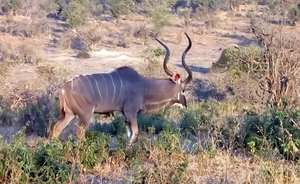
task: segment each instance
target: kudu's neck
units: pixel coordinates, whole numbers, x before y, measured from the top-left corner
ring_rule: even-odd
[[[168,100],[168,99],[172,99],[177,91],[178,86],[173,82],[169,79],[147,79],[146,82],[147,80],[145,87],[145,99],[149,101],[156,102]]]

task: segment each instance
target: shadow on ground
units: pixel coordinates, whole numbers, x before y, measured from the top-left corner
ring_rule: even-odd
[[[197,72],[202,74],[206,74],[209,73],[210,69],[208,68],[201,67],[192,65],[189,65],[189,69],[190,68],[192,72]],[[177,67],[183,68],[182,64],[176,64]]]
[[[193,79],[191,84],[188,90],[192,92],[192,94],[196,99],[198,101],[206,100],[210,99],[214,99],[218,101],[222,101],[226,99],[226,94],[227,93],[218,91],[217,88],[213,83],[208,80],[202,79]]]
[[[236,39],[238,41],[237,45],[240,46],[246,46],[257,43],[258,42],[254,39],[250,39],[242,35],[232,34],[221,34],[223,35],[219,35],[226,38]]]

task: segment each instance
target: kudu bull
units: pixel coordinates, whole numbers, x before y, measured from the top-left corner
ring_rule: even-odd
[[[80,75],[65,83],[59,93],[61,115],[58,122],[52,127],[50,138],[58,137],[61,132],[76,115],[79,117],[79,126],[76,131],[76,135],[78,139],[85,140],[85,131],[89,123],[93,113],[106,114],[116,111],[121,111],[126,118],[126,125],[128,136],[128,144],[130,146],[134,142],[138,135],[137,113],[150,113],[160,109],[167,105],[173,105],[177,104],[183,106],[187,106],[184,92],[188,83],[192,80],[192,73],[185,61],[185,57],[192,45],[191,38],[185,33],[189,43],[188,47],[184,51],[182,55],[182,62],[183,68],[187,71],[188,75],[187,79],[182,80],[179,74],[173,73],[167,68],[167,64],[170,54],[168,47],[158,39],[155,39],[166,49],[166,54],[164,58],[163,66],[164,70],[172,79],[166,78],[161,79],[144,77],[130,67],[121,67],[116,69],[109,73],[102,73],[87,75]]]

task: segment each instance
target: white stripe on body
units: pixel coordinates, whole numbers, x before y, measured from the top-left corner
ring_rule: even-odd
[[[117,71],[116,72],[116,73],[118,76],[119,77],[121,86],[120,87],[120,91],[117,101],[118,103],[121,96],[124,89],[123,81],[122,80]]]
[[[114,90],[113,96],[112,99],[112,104],[114,101],[116,90],[115,84],[113,78],[109,72],[108,74],[110,77],[111,78]]]
[[[96,79],[91,75],[91,76],[94,80],[96,84],[99,96],[100,96],[100,102],[102,102],[102,96],[98,83]]]
[[[79,76],[78,78],[81,83],[83,87],[85,92],[88,94],[89,94],[85,88],[84,84],[80,78]]]
[[[88,75],[81,75],[87,79],[91,87],[93,93],[93,97],[96,97],[93,87],[93,86],[90,80],[87,76]]]
[[[74,80],[72,78],[71,85],[71,90],[75,89],[74,88]]]
[[[73,82],[74,84],[74,79],[78,76],[76,76],[73,78],[68,80],[66,83],[69,82],[71,82],[71,90],[73,90],[74,86]]]
[[[103,75],[105,74],[100,74],[104,80],[106,92],[106,105],[108,101],[108,88],[105,77]]]

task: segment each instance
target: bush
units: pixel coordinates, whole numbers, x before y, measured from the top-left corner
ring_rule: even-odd
[[[90,1],[86,0],[74,0],[67,4],[63,11],[63,16],[66,20],[70,27],[75,28],[83,24],[86,20],[90,14],[92,9]]]
[[[101,30],[97,26],[94,26],[90,27],[84,27],[78,28],[77,34],[78,36],[79,41],[84,45],[85,49],[89,51],[93,51],[99,44],[101,42],[102,38],[103,35]]]
[[[146,75],[157,76],[164,75],[165,77],[165,73],[163,71],[162,62],[162,58],[161,60],[160,56],[164,56],[166,51],[159,47],[160,48],[155,48],[147,47],[143,52],[143,57],[146,61],[147,63],[146,68],[143,68],[144,72]]]
[[[34,48],[35,47],[27,44],[23,44],[18,46],[17,46],[14,51],[15,57],[11,58],[12,59],[18,63],[31,64],[35,65],[39,64],[42,60],[42,59],[38,54]]]
[[[96,132],[92,132],[87,136],[88,138],[86,142],[80,142],[79,145],[79,150],[81,154],[80,157],[80,162],[85,168],[90,169],[94,168],[96,165],[101,164],[106,162],[109,156],[109,148],[108,150],[111,141],[111,137],[110,136],[103,133]]]
[[[64,50],[64,49],[68,49],[72,48],[72,44],[74,40],[76,37],[76,35],[70,30],[66,30],[68,31],[65,31],[60,39],[53,39],[53,41],[56,46],[57,47]]]
[[[46,0],[42,1],[39,2],[41,2],[40,4],[40,8],[46,12],[47,13],[53,13],[57,11],[59,7],[59,5],[58,0]]]
[[[13,42],[9,42],[4,40],[0,40],[0,53],[4,60],[4,62],[0,63],[1,67],[2,66],[0,69],[0,75],[4,76],[9,73],[9,69],[14,65],[23,63],[24,64],[31,64],[36,65],[42,61],[41,57],[39,57],[39,55],[32,45],[26,44],[15,45]]]
[[[197,4],[201,4],[205,7],[204,8],[213,10],[217,10],[222,4],[222,1],[220,0],[203,0],[205,1],[201,0],[194,0],[194,3]],[[231,2],[235,3],[232,1],[231,1]]]
[[[2,20],[2,24],[0,27],[1,32],[9,33],[10,34],[14,36],[27,37],[37,37],[42,35],[46,35],[50,34],[50,30],[51,28],[47,19],[41,18],[43,19],[38,18],[33,20],[34,21],[26,21],[22,22],[16,21],[11,17],[7,17],[3,22]]]
[[[3,6],[7,12],[14,12],[14,13],[22,7],[22,0],[5,0]]]
[[[123,116],[121,115],[117,115],[114,120],[110,123],[109,124],[103,123],[104,124],[99,123],[95,123],[91,126],[90,130],[94,131],[98,131],[115,136],[124,134],[126,129],[125,125],[125,120]]]
[[[227,70],[230,74],[231,78],[231,82],[232,81],[238,80],[239,76],[243,73],[249,73],[252,78],[256,79],[260,79],[264,76],[263,69],[266,67],[264,61],[264,53],[262,48],[256,45],[251,45],[249,46],[242,47],[236,48],[227,48],[223,50],[220,57],[217,62],[213,63],[211,69],[213,71],[223,69],[223,72]]]
[[[87,59],[91,57],[89,53],[85,51],[81,51],[77,53],[76,57],[78,58]]]
[[[288,17],[291,21],[296,22],[298,22],[300,19],[300,9],[298,7],[294,7],[290,9],[288,13]]]
[[[281,111],[276,111],[269,109],[262,114],[262,115],[252,112],[247,113],[246,120],[246,127],[245,144],[251,149],[252,153],[258,152],[259,154],[263,154],[263,152],[268,151],[272,152],[274,148],[279,150],[280,153],[288,158],[293,159],[300,159],[300,127],[299,122],[300,116],[299,111],[291,111],[285,110]]]
[[[0,126],[12,126],[13,124],[13,114],[11,109],[10,108],[10,103],[5,100],[1,95],[0,97]]]
[[[0,75],[1,81],[0,79],[0,84],[2,84],[2,82],[6,82],[5,81],[9,75],[10,73],[10,71],[12,67],[15,64],[11,61],[7,61],[6,59],[4,59],[5,61],[0,63]]]
[[[162,5],[159,5],[152,10],[151,15],[151,19],[154,26],[154,30],[155,30],[157,34],[160,34],[164,27],[169,26],[170,24],[169,20],[170,18],[168,12],[164,9],[166,9],[166,7]]]
[[[97,5],[93,5],[92,8],[92,14],[97,17],[98,16],[100,16],[103,12],[103,6],[100,4],[95,4]]]
[[[72,180],[72,178],[76,176],[79,172],[78,166],[76,162],[71,165],[72,162],[67,162],[66,157],[73,152],[74,146],[70,139],[64,144],[61,143],[63,142],[55,141],[47,144],[39,143],[34,153],[35,165],[38,171],[35,174],[35,182],[59,183],[65,183]]]
[[[265,94],[261,93],[259,86],[258,80],[262,80],[265,76],[265,72],[266,64],[264,60],[264,54],[263,49],[258,46],[254,45],[249,46],[236,48],[227,48],[223,50],[220,57],[218,61],[212,64],[211,71],[214,72],[225,72],[226,78],[224,78],[224,82],[226,87],[230,92],[231,94],[235,95],[235,98],[251,104],[258,104],[265,103],[264,98]]]
[[[112,0],[108,1],[108,6],[110,11],[115,18],[120,18],[120,16],[129,14],[131,12],[132,0]]]

